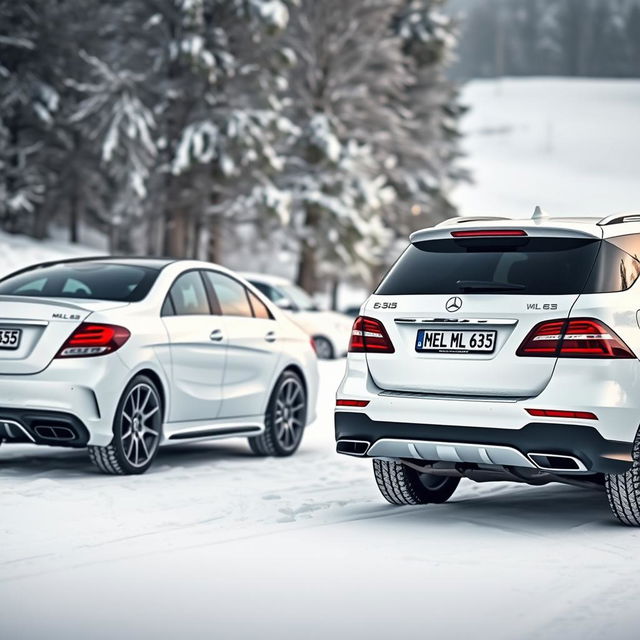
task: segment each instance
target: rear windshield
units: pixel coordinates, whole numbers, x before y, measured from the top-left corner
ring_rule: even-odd
[[[592,239],[523,237],[491,239],[483,238],[430,240],[410,245],[382,282],[375,294],[382,295],[458,294],[456,293],[483,294],[494,293],[517,295],[553,295],[610,292],[625,290],[635,282],[640,272],[640,264],[636,258],[611,242]]]
[[[0,295],[6,295],[32,297],[74,298],[129,302],[140,301],[146,296],[157,277],[159,270],[140,266],[99,263],[97,264],[60,264],[10,276],[0,282]]]

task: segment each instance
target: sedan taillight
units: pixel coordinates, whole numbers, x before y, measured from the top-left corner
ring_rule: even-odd
[[[124,345],[131,335],[126,328],[114,325],[82,323],[65,342],[55,358],[94,357],[112,353]]]
[[[539,324],[529,333],[517,351],[517,356],[596,358],[621,358],[630,359],[636,357],[632,351],[615,332],[602,322],[589,318],[547,321]]]
[[[360,316],[355,321],[352,330],[349,348],[349,352],[356,353],[394,353],[395,349],[383,325],[378,319]]]

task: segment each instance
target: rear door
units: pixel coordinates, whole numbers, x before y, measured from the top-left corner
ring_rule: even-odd
[[[173,387],[169,422],[178,422],[217,419],[222,405],[222,388],[227,348],[227,338],[224,331],[224,321],[220,315],[215,315],[210,306],[203,279],[199,271],[193,270],[180,275],[172,285],[162,311],[163,319],[170,341],[171,365]]]
[[[223,401],[219,418],[233,418],[258,415],[264,412],[265,407],[280,357],[278,325],[265,305],[239,281],[225,274],[211,270],[203,272],[214,304],[218,306],[224,318],[227,343],[227,355],[223,386]]]
[[[366,305],[365,314],[382,321],[395,348],[394,354],[367,353],[368,366],[375,383],[383,389],[422,393],[481,396],[527,397],[539,394],[550,381],[556,361],[555,357],[518,357],[515,352],[531,330],[543,321],[567,318],[589,278],[600,249],[601,241],[593,236],[553,236],[550,231],[536,230],[515,237],[486,236],[454,238],[450,232],[435,231],[433,238],[424,237],[410,246],[392,269]]]

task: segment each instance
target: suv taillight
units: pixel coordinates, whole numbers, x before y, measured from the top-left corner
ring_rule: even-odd
[[[587,318],[565,320],[553,320],[540,323],[530,332],[516,352],[518,356],[596,358],[624,358],[628,359],[636,357],[629,347],[606,325],[598,320]]]
[[[349,352],[356,353],[394,353],[395,349],[382,323],[374,318],[359,316],[355,321],[352,330],[351,338],[349,346]]]
[[[127,342],[130,336],[130,332],[126,328],[114,325],[82,323],[65,342],[57,354],[56,358],[91,357],[105,355],[114,352]]]

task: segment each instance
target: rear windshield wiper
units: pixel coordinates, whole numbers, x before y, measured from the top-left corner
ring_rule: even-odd
[[[502,291],[521,290],[526,288],[525,285],[499,282],[489,281],[458,280],[456,284],[461,291]]]

